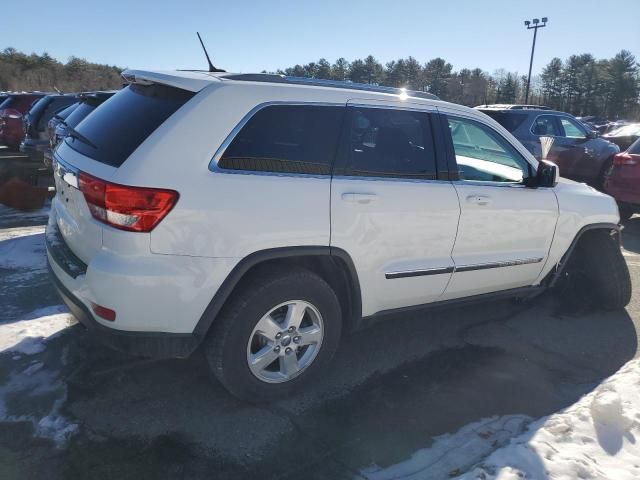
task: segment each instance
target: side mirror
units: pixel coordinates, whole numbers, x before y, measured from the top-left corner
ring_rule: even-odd
[[[589,139],[594,139],[598,137],[599,136],[597,131],[591,130],[587,130],[586,138]]]
[[[557,165],[549,161],[545,160],[541,160],[538,165],[538,168],[536,174],[536,187],[554,187],[557,185],[559,178],[559,169]]]

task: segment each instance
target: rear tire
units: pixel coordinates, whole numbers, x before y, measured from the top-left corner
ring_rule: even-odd
[[[250,402],[257,403],[274,400],[295,392],[326,367],[338,347],[342,326],[340,303],[334,291],[321,277],[306,269],[294,268],[275,272],[263,270],[240,284],[215,321],[203,344],[205,356],[214,375],[233,395]],[[295,321],[290,321],[296,316],[302,319],[295,328]],[[265,356],[264,364],[258,359],[261,355]]]
[[[595,231],[587,234],[591,237],[585,239],[578,244],[574,266],[582,271],[584,280],[582,283],[597,306],[609,310],[624,308],[630,302],[632,290],[631,280],[628,268],[616,238],[610,235],[608,231]]]

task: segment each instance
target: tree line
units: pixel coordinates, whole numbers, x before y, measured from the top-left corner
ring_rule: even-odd
[[[480,68],[454,70],[453,65],[440,57],[422,63],[412,56],[391,61],[383,64],[370,54],[367,58],[349,61],[342,57],[331,63],[324,58],[304,65],[298,65],[273,72],[288,75],[390,86],[430,92],[445,100],[469,106],[493,103],[525,103],[526,76],[500,69],[490,73]],[[566,59],[554,58],[545,66],[540,74],[532,78],[528,103],[544,105],[576,115],[595,115],[613,118],[640,119],[640,66],[630,51],[622,50],[610,59],[596,59],[590,54],[573,55]],[[64,92],[118,88],[122,85],[121,67],[92,63],[73,56],[64,64],[46,54],[26,54],[7,47],[0,54],[0,90],[35,90],[52,91],[56,89]]]
[[[93,63],[81,58],[72,57],[64,64],[53,58],[47,53],[40,55],[33,53],[28,55],[10,47],[0,52],[0,91],[52,91],[71,92],[120,88],[123,82],[120,74],[122,69],[118,67]]]
[[[370,54],[367,58],[350,61],[340,57],[332,64],[324,58],[304,65],[298,65],[274,72],[287,75],[354,82],[405,88],[433,93],[444,100],[471,106],[494,103],[525,103],[526,76],[500,69],[490,74],[480,68],[454,70],[452,64],[439,57],[422,64],[412,56],[391,61],[383,65]],[[630,51],[622,50],[612,58],[596,60],[591,54],[573,55],[563,61],[559,58],[553,58],[544,68],[541,74],[532,78],[528,103],[547,106],[577,115],[596,115],[611,118],[640,118],[640,66]]]

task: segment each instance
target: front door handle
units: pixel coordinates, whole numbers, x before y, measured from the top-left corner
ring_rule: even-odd
[[[491,203],[491,199],[489,196],[483,195],[470,195],[466,197],[467,204],[468,203],[483,206],[489,205]]]
[[[377,195],[369,193],[343,193],[341,196],[342,200],[353,203],[364,204],[369,204],[377,201]]]

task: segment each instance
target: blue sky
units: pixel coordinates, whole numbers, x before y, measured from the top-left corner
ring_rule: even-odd
[[[441,55],[457,69],[478,66],[490,72],[497,68],[527,73],[532,33],[524,28],[522,20],[545,16],[550,19],[547,27],[539,31],[534,68],[535,74],[554,56],[565,58],[571,54],[589,52],[599,58],[610,57],[622,48],[628,49],[640,59],[640,0],[543,0],[524,2],[513,0],[398,1],[360,0],[281,1],[277,0],[255,1],[235,0],[224,2],[205,0],[162,1],[136,0],[87,1],[67,0],[63,2],[32,0],[27,4],[17,1],[5,2],[2,8],[3,25],[0,31],[0,48],[11,46],[26,52],[47,53],[65,62],[71,55],[124,67],[166,69],[207,67],[194,32],[201,31],[216,66],[238,72],[273,70],[326,57],[331,62],[341,55],[350,60],[372,54],[382,62],[411,55],[423,62]]]

